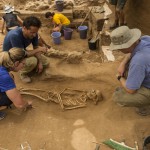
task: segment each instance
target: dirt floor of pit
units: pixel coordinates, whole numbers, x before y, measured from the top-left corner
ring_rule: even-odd
[[[27,100],[32,100],[34,108],[25,113],[21,114],[14,108],[5,110],[7,113],[7,117],[0,122],[0,147],[12,150],[18,150],[21,144],[27,141],[33,150],[93,150],[97,146],[92,142],[101,142],[110,138],[114,139],[120,142],[123,141],[129,146],[134,147],[134,142],[137,141],[141,150],[143,138],[150,133],[149,126],[149,117],[142,117],[136,114],[134,108],[126,108],[116,105],[111,98],[114,90],[119,84],[115,77],[115,71],[120,61],[102,63],[96,60],[97,53],[91,51],[89,54],[88,49],[87,40],[80,40],[78,33],[74,30],[72,40],[67,41],[62,38],[62,44],[57,46],[53,44],[52,40],[47,30],[43,29],[41,33],[44,39],[55,48],[62,51],[66,50],[73,51],[84,51],[88,53],[85,58],[85,61],[79,64],[68,64],[65,60],[61,60],[57,58],[49,58],[50,62],[50,67],[48,70],[50,75],[54,75],[53,78],[44,79],[45,76],[41,75],[34,75],[32,78],[33,82],[30,84],[23,84],[19,78],[18,73],[15,73],[15,79],[18,88],[22,87],[27,88],[39,88],[45,90],[50,90],[59,92],[65,88],[69,87],[73,89],[86,90],[97,89],[101,91],[103,96],[103,101],[98,103],[98,105],[94,105],[92,101],[87,101],[87,107],[83,108],[66,111],[62,111],[60,105],[56,104],[52,102],[46,103],[36,98],[29,96],[23,96]],[[107,146],[101,144],[101,150],[110,150]],[[2,43],[4,36],[0,35],[0,43]]]
[[[48,70],[50,76],[40,75],[36,75],[32,76],[33,83],[29,84],[23,84],[19,78],[18,73],[15,73],[15,79],[18,88],[22,87],[27,88],[38,88],[46,90],[50,90],[59,92],[68,87],[73,89],[86,90],[97,89],[101,91],[103,96],[103,101],[98,103],[98,105],[94,105],[92,101],[87,101],[87,107],[83,108],[66,111],[62,111],[61,106],[52,102],[46,103],[34,97],[28,96],[23,96],[27,100],[32,100],[34,108],[26,113],[20,114],[15,108],[4,110],[7,114],[7,116],[4,120],[0,121],[0,149],[3,148],[10,150],[20,150],[20,145],[26,141],[30,144],[32,150],[94,150],[97,145],[92,142],[101,142],[107,139],[111,138],[119,142],[124,141],[128,146],[135,147],[134,142],[137,141],[139,146],[139,150],[142,149],[143,138],[150,134],[149,125],[149,116],[143,117],[136,114],[134,108],[126,108],[116,105],[112,100],[112,95],[115,89],[119,84],[115,77],[115,71],[120,61],[101,63],[101,57],[96,53],[92,51],[89,54],[87,40],[80,40],[78,33],[74,30],[72,40],[67,41],[62,38],[62,44],[57,46],[53,44],[51,37],[47,28],[41,28],[41,36],[51,45],[56,49],[63,51],[76,51],[85,52],[83,55],[84,61],[79,64],[68,64],[66,60],[55,58],[49,58],[50,62],[50,67]],[[128,14],[127,17],[128,25],[131,27],[139,27],[143,32],[148,34],[149,32],[148,28],[149,2],[145,2],[139,5],[139,0],[135,2],[129,0],[126,6]],[[101,144],[101,150],[110,150],[107,146]],[[4,37],[1,33],[0,38],[0,45],[2,42]],[[141,17],[137,19],[140,15]],[[147,5],[143,4],[147,3]]]

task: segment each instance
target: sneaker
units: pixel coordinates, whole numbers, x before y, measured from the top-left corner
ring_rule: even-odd
[[[20,74],[20,78],[22,81],[22,82],[26,83],[30,83],[31,82],[31,78],[25,74]]]
[[[136,113],[142,116],[145,116],[150,115],[150,106],[146,106],[148,107],[140,107],[136,108]]]
[[[6,113],[2,112],[0,112],[0,120],[4,119],[6,115]]]

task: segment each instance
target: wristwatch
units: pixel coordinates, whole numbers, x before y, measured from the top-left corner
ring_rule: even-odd
[[[120,82],[120,79],[123,77],[121,76],[117,76],[117,78]]]

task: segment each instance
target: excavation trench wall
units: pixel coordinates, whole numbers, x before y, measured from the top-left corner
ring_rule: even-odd
[[[133,28],[135,27],[141,29],[143,34],[145,34],[150,35],[150,18],[149,20],[150,16],[150,1],[146,0],[140,1],[142,0],[128,0],[125,8],[125,12],[127,17],[127,20],[129,27]]]

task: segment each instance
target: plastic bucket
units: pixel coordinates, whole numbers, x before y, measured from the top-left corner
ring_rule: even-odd
[[[60,12],[62,12],[63,11],[64,3],[63,1],[56,1],[56,9]]]
[[[88,41],[88,45],[90,50],[96,50],[97,48],[97,44],[98,40],[96,40],[92,41],[92,38],[89,38]]]
[[[55,44],[60,44],[61,42],[61,33],[59,32],[53,32],[51,35]]]
[[[64,28],[64,36],[65,40],[71,40],[72,36],[73,29],[69,28]]]
[[[88,27],[86,26],[79,26],[78,28],[80,35],[80,39],[86,39],[87,35],[87,31]]]

